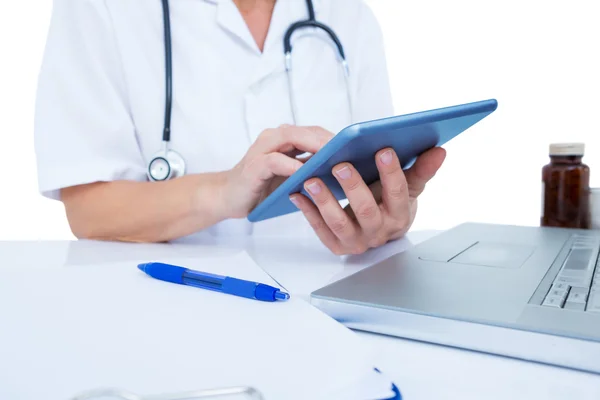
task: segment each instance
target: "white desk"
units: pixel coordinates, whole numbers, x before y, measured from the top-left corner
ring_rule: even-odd
[[[450,399],[552,399],[600,400],[600,376],[478,353],[373,334],[357,332],[364,340],[365,346],[371,346],[377,354],[377,366],[400,387],[405,399],[413,400]],[[101,262],[151,259],[161,257],[193,257],[202,254],[238,251],[242,248],[248,250],[257,263],[279,282],[297,295],[306,296],[313,290],[353,273],[407,246],[410,242],[397,242],[377,251],[360,256],[341,259],[332,255],[312,237],[288,241],[276,238],[264,238],[241,243],[212,243],[131,244],[82,241],[30,242],[0,242],[0,252],[2,259],[1,267],[25,267],[33,265],[44,268],[56,268],[72,265],[83,265]],[[432,236],[436,232],[416,232],[409,235],[409,240],[415,243]]]

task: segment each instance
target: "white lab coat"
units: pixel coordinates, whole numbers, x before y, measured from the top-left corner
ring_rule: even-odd
[[[145,181],[148,161],[161,147],[165,102],[165,70],[162,9],[160,0],[55,0],[39,81],[35,121],[35,139],[40,193],[58,200],[60,188],[99,181],[128,180]],[[185,157],[188,173],[199,173],[231,169],[241,158],[262,130],[293,122],[283,56],[283,35],[291,23],[308,18],[305,0],[277,0],[263,53],[258,48],[233,0],[170,0],[173,55],[173,102],[171,147]],[[344,79],[335,48],[325,33],[319,30],[304,29],[293,35],[293,65],[292,82],[297,108],[297,124],[321,126],[335,133],[353,122],[391,116],[393,112],[381,30],[371,10],[360,0],[314,0],[316,19],[334,29],[344,46],[351,74],[350,85],[353,101],[352,120],[349,112]],[[298,234],[310,229],[300,212],[291,215],[255,224],[242,220],[225,221],[200,233],[209,235]]]

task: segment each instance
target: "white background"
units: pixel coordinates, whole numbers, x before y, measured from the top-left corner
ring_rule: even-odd
[[[433,0],[407,1],[391,0],[369,0],[384,29],[393,94],[397,113],[406,113],[496,97],[500,105],[496,112],[447,145],[448,155],[445,165],[424,193],[414,229],[444,229],[465,221],[475,221],[529,225],[539,225],[541,168],[547,161],[548,143],[558,141],[584,141],[587,147],[585,161],[592,169],[591,186],[600,186],[600,95],[600,63],[598,55],[600,29],[593,1],[515,0],[495,1],[455,0],[451,1]],[[32,136],[35,87],[52,5],[51,0],[0,0],[0,139],[2,179],[0,186],[0,239],[72,239],[61,204],[44,199],[38,195]]]

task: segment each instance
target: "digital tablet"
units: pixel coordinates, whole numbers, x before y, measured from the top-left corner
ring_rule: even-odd
[[[393,148],[397,154],[404,169],[409,168],[420,154],[431,148],[443,145],[496,110],[498,102],[494,99],[481,101],[353,124],[345,128],[336,135],[320,150],[316,153],[297,171],[287,179],[249,214],[248,221],[256,222],[299,211],[289,200],[289,196],[295,193],[302,193],[310,199],[303,186],[304,182],[314,177],[319,177],[339,201],[346,198],[345,194],[332,172],[333,167],[342,162],[349,162],[356,168],[367,185],[379,180],[375,158],[376,152],[387,147]]]

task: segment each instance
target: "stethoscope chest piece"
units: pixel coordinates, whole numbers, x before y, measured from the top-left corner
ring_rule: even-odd
[[[185,162],[183,157],[175,151],[170,149],[168,150],[163,150],[155,154],[150,161],[148,168],[148,178],[152,181],[163,181],[180,177],[185,174]]]

